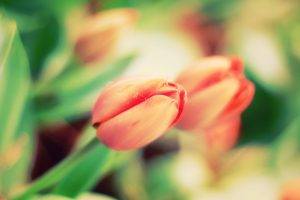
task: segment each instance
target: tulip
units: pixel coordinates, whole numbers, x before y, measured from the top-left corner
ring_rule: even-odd
[[[299,200],[300,198],[300,178],[296,179],[294,179],[289,181],[284,184],[281,191],[280,200]]]
[[[81,61],[87,64],[94,63],[99,61],[103,59],[113,48],[115,46],[121,32],[126,28],[132,26],[137,19],[137,12],[133,9],[116,9],[112,10],[106,11],[87,17],[83,22],[84,24],[82,25],[81,30],[75,44],[75,51]]]
[[[175,124],[181,115],[185,103],[186,93],[182,87],[174,83],[169,82],[163,79],[128,79],[118,81],[107,86],[99,96],[92,111],[92,122],[97,131],[97,136],[104,144],[113,149],[118,150],[127,150],[136,149],[145,146],[159,137],[171,126]]]
[[[194,63],[193,66],[185,70],[178,76],[177,81],[180,84],[186,89],[188,97],[188,101],[185,107],[181,121],[179,123],[179,127],[197,133],[203,133],[206,140],[206,144],[210,147],[219,151],[225,151],[229,149],[234,145],[239,133],[240,121],[240,115],[249,105],[252,100],[254,93],[254,85],[246,79],[243,73],[243,65],[240,59],[236,58],[229,58],[218,56],[211,57],[208,57]]]

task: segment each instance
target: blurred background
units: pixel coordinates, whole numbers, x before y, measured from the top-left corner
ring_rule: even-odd
[[[44,180],[50,185],[36,192],[31,192],[31,199],[123,199],[136,200],[153,199],[157,200],[208,199],[283,199],[286,192],[294,195],[294,199],[300,199],[300,41],[300,2],[296,0],[95,0],[72,0],[68,1],[52,0],[0,0],[0,199],[10,199],[55,166],[95,134],[95,130],[90,126],[90,111],[101,88],[111,81],[120,77],[143,76],[163,77],[172,80],[195,59],[213,55],[239,56],[244,60],[247,77],[255,83],[256,91],[252,105],[242,114],[242,129],[236,146],[224,154],[218,170],[212,170],[191,135],[175,128],[168,131],[165,136],[146,147],[136,151],[120,153],[108,149],[102,145],[95,147],[68,171],[61,170],[50,179]]]

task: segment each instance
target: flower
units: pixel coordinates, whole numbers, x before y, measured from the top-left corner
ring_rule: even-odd
[[[280,200],[299,200],[300,198],[300,178],[296,179],[294,179],[290,180],[283,185],[281,191]]]
[[[187,130],[198,133],[204,133],[207,145],[218,151],[224,151],[231,148],[234,145],[239,133],[240,121],[240,115],[250,104],[254,95],[254,85],[246,79],[243,73],[243,66],[242,61],[238,58],[228,58],[220,56],[214,56],[212,57],[208,57],[194,63],[193,66],[185,70],[178,76],[177,81],[180,84],[187,90],[188,97],[188,101],[185,107],[182,118],[179,124],[180,127]]]
[[[210,18],[209,16],[206,16],[197,11],[189,10],[191,11],[186,12],[182,14],[179,20],[179,28],[190,37],[197,46],[198,46],[201,53],[207,56],[215,54],[224,51],[225,41],[225,30],[223,25]]]
[[[80,32],[75,43],[75,52],[83,63],[93,63],[97,62],[107,55],[112,49],[115,45],[119,36],[123,29],[132,26],[136,22],[138,14],[136,10],[132,9],[112,9],[114,10],[104,11],[97,14],[88,16],[85,20],[82,20],[82,24],[80,28]]]
[[[139,148],[145,146],[159,137],[171,126],[177,122],[182,112],[186,97],[186,92],[181,86],[163,79],[128,79],[118,81],[107,86],[100,95],[97,100],[92,112],[92,122],[97,131],[97,135],[100,140],[109,147],[116,150],[129,150]]]

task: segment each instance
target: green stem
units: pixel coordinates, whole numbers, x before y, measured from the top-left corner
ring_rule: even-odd
[[[28,199],[31,195],[41,191],[52,186],[64,177],[66,173],[67,173],[74,167],[76,163],[80,162],[84,155],[92,149],[96,145],[100,145],[98,140],[94,137],[88,144],[81,149],[77,151],[76,151],[69,156],[58,164],[32,183],[20,194],[13,198],[15,200]]]

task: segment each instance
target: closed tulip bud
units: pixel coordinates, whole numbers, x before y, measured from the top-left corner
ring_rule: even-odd
[[[188,95],[188,101],[185,107],[182,118],[179,124],[180,127],[196,133],[204,133],[208,146],[221,151],[231,148],[234,144],[238,136],[240,124],[240,115],[248,106],[252,100],[254,93],[254,85],[246,79],[243,73],[243,63],[237,58],[229,58],[218,56],[208,57],[194,63],[192,67],[188,68],[179,75],[177,82],[183,86],[186,90]]]
[[[114,10],[104,11],[97,14],[88,16],[83,22],[84,23],[81,28],[75,44],[75,51],[78,56],[82,62],[87,63],[93,63],[97,62],[102,59],[112,50],[116,43],[122,30],[125,28],[132,26],[137,19],[137,12],[133,9],[112,9]]]
[[[174,83],[169,82],[163,79],[126,79],[111,84],[105,88],[98,98],[92,112],[92,122],[97,131],[97,135],[100,140],[109,147],[116,150],[129,150],[139,148],[145,146],[159,137],[171,126],[177,122],[182,112],[186,97],[186,92],[182,87]]]

